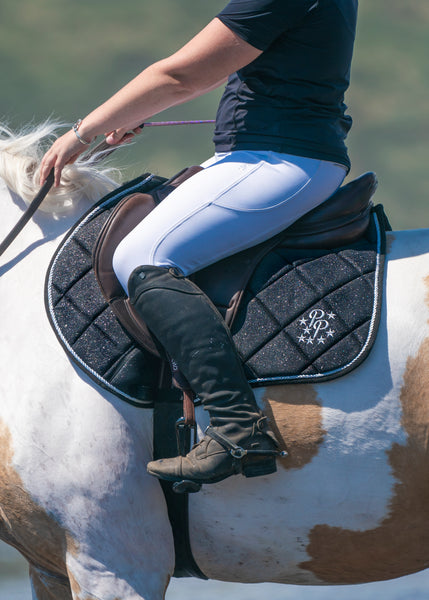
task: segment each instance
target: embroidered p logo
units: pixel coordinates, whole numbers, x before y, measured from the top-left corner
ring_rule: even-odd
[[[328,338],[333,337],[336,331],[331,327],[337,315],[329,311],[328,313],[321,309],[313,309],[305,316],[300,319],[299,323],[302,329],[301,335],[297,338],[299,342],[308,345],[321,344],[325,344]]]

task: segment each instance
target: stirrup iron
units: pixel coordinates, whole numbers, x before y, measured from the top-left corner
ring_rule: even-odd
[[[181,480],[183,481],[173,483],[172,488],[174,492],[180,494],[191,493],[195,493],[201,491],[202,484],[189,480]]]

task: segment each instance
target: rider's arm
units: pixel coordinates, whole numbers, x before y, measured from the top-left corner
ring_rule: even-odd
[[[152,65],[145,70],[98,109],[89,115],[81,127],[83,133],[87,132],[90,137],[119,128],[128,129],[135,128],[152,115],[172,106],[185,102],[201,95],[221,85],[229,75],[256,59],[262,53],[229,30],[219,19],[215,19],[187,44],[173,55]]]
[[[169,57],[150,66],[103,104],[88,115],[82,122],[79,128],[79,134],[84,140],[90,141],[99,134],[106,134],[108,143],[115,144],[124,140],[126,132],[136,128],[148,118],[161,111],[199,96],[222,84],[230,74],[250,63],[260,55],[261,51],[243,40],[215,17],[206,27],[181,49]],[[43,159],[41,169],[41,180],[45,180],[51,168],[55,167],[55,181],[58,186],[62,169],[67,162],[72,162],[85,149],[79,141],[73,131],[69,131],[55,142]]]

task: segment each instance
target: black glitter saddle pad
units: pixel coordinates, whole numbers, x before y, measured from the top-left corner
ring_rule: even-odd
[[[293,250],[279,245],[262,259],[249,281],[232,327],[232,334],[250,383],[254,386],[281,383],[312,382],[335,378],[346,373],[361,363],[368,354],[376,335],[381,304],[384,257],[385,217],[381,207],[375,207],[371,217],[371,224],[365,236],[351,246],[329,250]],[[137,345],[119,323],[100,291],[92,267],[92,252],[100,230],[119,201],[126,195],[141,191],[147,192],[167,180],[147,173],[113,192],[96,204],[68,234],[55,253],[47,273],[45,290],[46,308],[49,320],[61,344],[71,359],[99,385],[132,404],[144,407],[152,406],[158,382],[159,360]]]
[[[261,261],[251,277],[232,328],[233,337],[242,358],[249,381],[253,386],[279,383],[318,382],[344,375],[360,364],[368,355],[377,334],[382,302],[386,227],[388,222],[380,205],[372,210],[370,225],[364,237],[352,245],[328,250],[296,250],[279,245]]]

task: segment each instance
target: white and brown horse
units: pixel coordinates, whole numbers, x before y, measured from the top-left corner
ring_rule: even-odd
[[[338,380],[317,385],[291,385],[257,389],[257,399],[288,446],[289,456],[279,461],[276,475],[247,480],[238,475],[190,496],[190,537],[196,563],[209,578],[243,582],[271,582],[314,585],[360,583],[388,579],[426,569],[429,561],[429,230],[388,233],[385,290],[380,329],[373,351],[361,366]],[[55,197],[50,203],[53,212],[39,212],[3,256],[0,265],[1,326],[0,331],[0,538],[18,549],[28,559],[35,600],[162,600],[174,567],[173,537],[159,481],[147,475],[145,467],[152,454],[152,411],[132,407],[94,385],[66,357],[48,323],[43,300],[45,270],[61,237],[88,206],[73,202],[65,190],[66,206],[59,211]],[[4,238],[23,212],[23,196],[32,197],[38,188],[22,178],[32,176],[39,153],[34,145],[50,128],[15,139],[4,133],[0,148],[1,206],[0,237]],[[94,182],[103,186],[85,204],[102,195],[112,183],[87,169],[84,185]],[[70,170],[70,180],[81,177],[79,167]],[[202,427],[207,417],[200,413]]]

